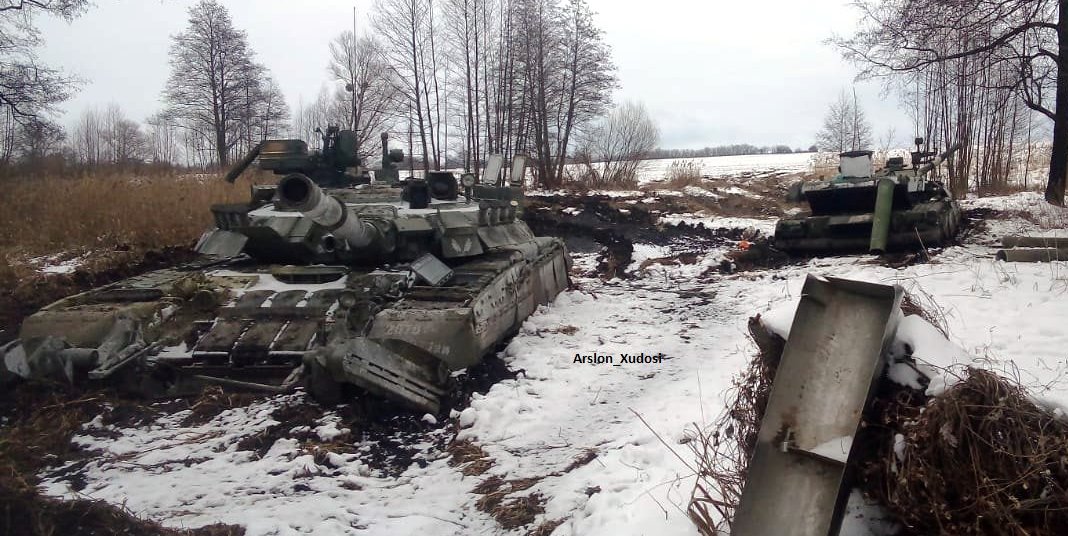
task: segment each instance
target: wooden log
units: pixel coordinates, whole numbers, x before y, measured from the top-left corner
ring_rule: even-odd
[[[1051,248],[1016,248],[999,250],[996,254],[996,259],[1009,262],[1037,262],[1068,261],[1068,247],[1063,249]]]

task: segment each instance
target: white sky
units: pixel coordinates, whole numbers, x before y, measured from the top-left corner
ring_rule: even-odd
[[[835,32],[849,34],[856,21],[857,13],[842,0],[659,0],[655,1],[589,0],[613,53],[622,85],[615,99],[643,101],[661,126],[663,148],[693,148],[731,143],[778,144],[804,148],[812,144],[828,105],[842,90],[851,88],[855,72],[825,40]],[[88,80],[79,94],[66,104],[62,123],[70,125],[85,108],[117,102],[131,118],[142,120],[162,107],[159,97],[169,74],[168,55],[170,37],[184,29],[191,0],[95,0],[96,6],[74,23],[48,19],[39,22],[46,45],[41,55],[45,61]],[[259,61],[270,68],[294,110],[299,100],[312,101],[326,80],[327,44],[335,35],[352,27],[352,6],[357,5],[361,27],[371,7],[371,0],[223,0],[238,28],[245,30]],[[900,109],[896,96],[883,96],[878,83],[859,83],[855,90],[878,138],[893,126],[898,146],[908,145],[913,136],[911,123]]]

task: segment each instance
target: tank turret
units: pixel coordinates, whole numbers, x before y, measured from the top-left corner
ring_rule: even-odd
[[[959,207],[940,182],[928,177],[938,166],[961,148],[959,143],[939,154],[918,148],[912,155],[912,167],[906,167],[903,158],[889,158],[885,167],[877,171],[872,168],[872,151],[853,151],[840,154],[840,173],[832,179],[802,183],[796,195],[810,207],[810,214],[781,219],[776,226],[774,245],[780,249],[795,252],[829,252],[859,250],[881,253],[890,249],[940,246],[951,240],[958,232],[961,216]],[[922,138],[917,138],[918,146],[923,144]]]
[[[356,152],[356,133],[350,130],[342,130],[335,126],[329,126],[324,134],[320,129],[315,129],[322,137],[322,145],[319,150],[309,151],[306,141],[298,139],[289,139],[267,140],[258,144],[226,174],[225,179],[232,183],[258,158],[260,168],[279,174],[298,172],[309,176],[317,183],[325,187],[342,187],[369,182],[368,177],[351,173],[349,169],[358,169],[362,163]]]

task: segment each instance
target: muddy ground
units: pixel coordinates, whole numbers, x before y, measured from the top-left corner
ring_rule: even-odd
[[[523,218],[537,235],[562,237],[571,252],[597,254],[599,262],[595,273],[589,275],[606,278],[629,277],[625,271],[632,261],[633,245],[638,243],[670,247],[674,255],[686,262],[688,256],[696,256],[714,248],[733,247],[742,241],[761,245],[755,249],[747,268],[772,266],[786,258],[765,247],[769,238],[745,229],[713,229],[681,223],[677,225],[665,225],[659,222],[663,215],[693,212],[695,200],[683,197],[658,197],[651,201],[646,200],[636,203],[631,199],[600,195],[582,196],[548,196],[529,199]],[[738,206],[754,200],[741,196],[730,196]],[[781,208],[777,205],[771,209],[763,206],[762,210],[781,215]],[[766,256],[767,260],[759,259],[758,253]],[[753,212],[742,212],[751,216]]]

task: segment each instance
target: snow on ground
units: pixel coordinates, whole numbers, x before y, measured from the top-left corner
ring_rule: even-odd
[[[751,229],[759,232],[760,236],[772,237],[778,218],[720,217],[715,215],[695,214],[672,214],[659,217],[659,223],[666,225],[679,225],[684,223],[691,226],[700,226],[711,230],[720,228],[733,229]]]
[[[987,224],[990,234],[998,240],[1007,235],[1026,234],[1030,236],[1068,236],[1068,211],[1051,205],[1045,201],[1042,193],[1035,191],[1027,191],[1004,197],[971,198],[962,200],[961,205],[966,209],[970,208],[1017,212],[1021,214],[1026,214],[1026,218],[1019,217],[1006,219],[987,220]]]
[[[933,341],[932,331],[911,322],[903,324],[900,338],[916,348],[917,361],[938,370],[956,365],[973,365],[991,369],[1018,379],[1036,395],[1055,406],[1068,408],[1068,357],[1064,350],[1068,344],[1068,335],[1059,327],[1057,319],[1068,313],[1068,263],[1009,263],[993,260],[994,248],[978,246],[951,247],[935,258],[935,262],[896,269],[863,263],[861,257],[814,261],[803,266],[790,267],[776,273],[783,280],[778,294],[794,297],[784,309],[772,311],[773,324],[791,318],[806,272],[887,284],[899,284],[933,309],[948,330],[951,346]],[[922,351],[933,347],[930,353]]]
[[[647,193],[639,190],[590,190],[584,193],[589,196],[601,196],[613,198],[642,198],[647,196]],[[526,197],[573,197],[577,195],[576,191],[563,189],[551,190],[544,190],[532,189],[525,192]]]
[[[461,413],[445,419],[418,444],[418,461],[395,476],[371,468],[372,444],[355,454],[333,455],[328,465],[318,464],[291,439],[279,439],[261,458],[235,448],[236,442],[271,425],[271,410],[292,401],[285,396],[226,412],[206,425],[183,427],[178,413],[143,427],[110,430],[103,440],[91,428],[76,440],[85,447],[104,451],[86,466],[84,495],[118,504],[173,526],[197,526],[218,521],[246,524],[249,534],[509,534],[474,506],[481,496],[471,491],[489,477],[540,479],[531,487],[509,496],[542,495],[547,509],[533,523],[563,519],[553,535],[654,534],[658,536],[697,534],[685,511],[693,484],[687,448],[679,443],[688,424],[709,422],[723,409],[723,393],[756,350],[745,329],[748,317],[766,311],[765,322],[789,325],[806,273],[901,285],[934,310],[949,331],[950,341],[934,338],[931,326],[907,318],[898,339],[913,346],[920,364],[929,368],[969,364],[995,369],[1020,379],[1039,399],[1052,406],[1068,408],[1068,334],[1061,325],[1068,311],[1068,263],[1020,264],[994,261],[993,235],[987,232],[934,256],[933,261],[896,270],[876,264],[866,255],[817,259],[779,269],[709,277],[690,265],[660,265],[627,281],[577,278],[577,286],[528,319],[502,355],[512,370],[522,371],[516,379],[500,381]],[[449,423],[462,426],[458,437],[478,444],[496,463],[482,476],[464,476],[433,444]],[[876,510],[856,496],[845,524],[847,536],[890,533]],[[1000,209],[1030,200],[1022,195],[974,202]],[[50,476],[43,487],[50,495],[68,494],[67,482]],[[671,251],[639,243],[634,259],[660,256]],[[715,265],[723,251],[708,251],[699,266]],[[573,461],[591,450],[595,460],[568,470]],[[1015,220],[1021,231],[1041,231],[1041,225]],[[594,264],[588,256],[579,256],[578,265]],[[725,226],[722,220],[710,219],[704,225]],[[322,425],[329,432],[329,411]]]
[[[638,170],[639,180],[642,184],[667,178],[673,162],[691,162],[697,166],[701,175],[713,178],[728,177],[768,177],[780,174],[807,172],[811,170],[813,153],[795,153],[789,154],[740,155],[736,156],[710,157],[686,159],[661,159],[645,161]]]
[[[671,254],[671,249],[669,246],[645,244],[640,243],[634,245],[632,256],[632,264],[626,269],[631,272],[647,260],[665,257]]]
[[[27,260],[27,264],[40,273],[45,274],[70,274],[77,270],[86,260],[89,255],[79,255],[71,256],[71,253],[61,253],[59,254],[49,255],[38,257],[34,257]]]
[[[791,154],[769,154],[695,158],[683,159],[657,159],[643,161],[639,166],[637,172],[638,185],[644,185],[669,179],[672,164],[676,162],[693,163],[701,176],[714,179],[719,178],[744,179],[773,177],[795,173],[805,173],[812,170],[812,161],[814,153],[795,153]],[[613,197],[629,197],[644,196],[642,192],[635,190],[626,191],[606,190],[589,191],[590,195],[605,195]],[[526,192],[528,196],[565,195],[574,195],[573,192],[562,190],[534,190]],[[757,195],[735,186],[721,193],[759,197]],[[702,193],[696,190],[691,195],[719,196],[714,192]],[[678,192],[658,192],[659,195],[682,195]],[[567,168],[575,168],[573,164]]]

